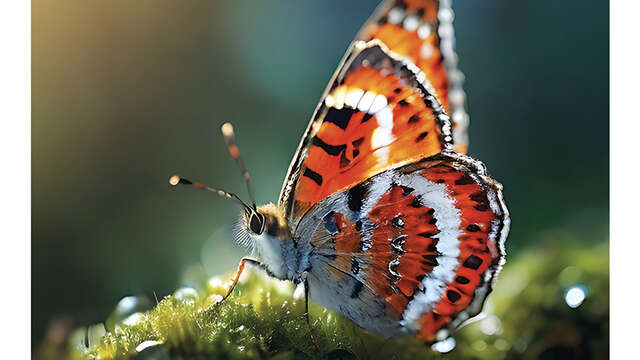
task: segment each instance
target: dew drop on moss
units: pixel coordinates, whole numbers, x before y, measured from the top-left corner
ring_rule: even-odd
[[[175,291],[173,295],[173,299],[177,302],[194,304],[198,299],[198,295],[197,291],[193,288],[189,287],[184,287]]]

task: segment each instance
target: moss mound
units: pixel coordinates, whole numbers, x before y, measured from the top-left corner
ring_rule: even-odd
[[[35,356],[39,358],[102,359],[407,359],[440,358],[445,351],[448,359],[561,358],[604,358],[608,352],[608,305],[608,243],[587,248],[579,245],[550,245],[534,251],[523,252],[517,259],[510,259],[479,320],[465,327],[444,342],[429,346],[415,339],[382,339],[365,332],[346,319],[319,306],[310,304],[312,326],[321,351],[315,349],[305,320],[303,300],[295,298],[293,284],[268,278],[255,271],[244,277],[230,298],[220,304],[221,295],[226,293],[227,278],[213,278],[196,289],[182,288],[158,302],[130,297],[123,299],[105,323],[75,330],[68,338],[63,349],[43,344]],[[585,297],[570,298],[571,292]]]

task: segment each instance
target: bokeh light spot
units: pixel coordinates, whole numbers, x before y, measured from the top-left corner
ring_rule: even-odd
[[[588,292],[586,286],[579,284],[571,287],[566,291],[565,296],[565,301],[570,308],[576,308],[580,306],[586,298]]]

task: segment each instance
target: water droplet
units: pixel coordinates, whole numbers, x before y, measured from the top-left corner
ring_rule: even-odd
[[[175,291],[173,295],[175,300],[179,302],[194,304],[197,299],[198,299],[198,295],[197,291],[193,288],[189,287],[184,287]]]
[[[160,343],[154,340],[146,340],[141,343],[135,348],[136,352],[140,352],[149,347],[154,346],[160,344]]]
[[[137,312],[132,314],[126,318],[122,321],[122,324],[129,326],[135,325],[144,320],[145,318],[144,314],[139,312]]]
[[[122,324],[125,319],[136,313],[142,313],[152,308],[153,304],[149,298],[145,296],[127,296],[120,300],[113,311],[109,316],[105,324],[107,331],[113,331],[117,325]]]
[[[499,318],[497,316],[493,315],[488,315],[487,317],[480,322],[480,328],[483,333],[487,335],[493,335],[497,333],[501,326],[501,322]]]
[[[146,340],[139,344],[136,348],[136,350],[138,353],[135,359],[146,360],[169,360],[170,358],[169,352],[167,346],[154,340]]]
[[[456,340],[452,337],[450,337],[446,339],[435,343],[431,346],[432,350],[436,351],[440,353],[447,353],[451,351],[455,348],[456,344]]]
[[[107,328],[111,330],[111,322],[114,322],[116,324],[120,323],[132,314],[146,311],[152,308],[152,304],[150,300],[146,297],[142,296],[128,296],[121,299],[116,306],[107,323]]]
[[[130,311],[135,307],[138,302],[138,301],[137,297],[133,296],[129,296],[122,298],[118,303],[116,308],[119,310],[124,311]]]
[[[99,323],[90,326],[86,328],[86,332],[85,337],[87,347],[90,348],[99,343],[101,338],[106,334],[106,330],[103,323]]]

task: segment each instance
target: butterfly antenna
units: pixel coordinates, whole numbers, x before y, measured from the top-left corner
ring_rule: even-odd
[[[243,159],[235,142],[235,136],[233,128],[231,124],[227,122],[222,125],[221,130],[230,154],[231,156],[236,162],[241,172],[246,184],[250,199],[252,203],[254,211],[256,209],[256,205],[255,200],[252,189],[250,185],[250,178],[249,174],[244,165]]]
[[[192,181],[183,177],[177,175],[173,175],[169,180],[169,184],[173,186],[182,185],[189,185],[194,187],[197,189],[203,190],[215,193],[220,196],[238,201],[241,205],[247,209],[251,209],[252,208],[242,201],[236,194],[227,192],[223,190],[210,187],[201,183]]]

